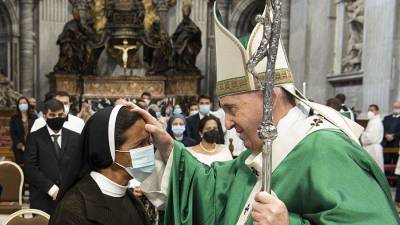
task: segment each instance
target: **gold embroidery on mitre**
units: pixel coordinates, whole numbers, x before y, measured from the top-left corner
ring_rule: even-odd
[[[218,81],[216,85],[216,93],[219,97],[236,94],[257,90],[261,90],[261,86],[257,80],[258,79],[254,79],[256,89],[252,90],[250,87],[249,80],[247,76],[242,76],[244,77],[238,77],[225,80]],[[288,69],[276,69],[275,74],[274,85],[277,85],[289,83],[294,83],[294,80],[291,71]],[[261,79],[265,79],[265,73],[263,73],[258,77]]]

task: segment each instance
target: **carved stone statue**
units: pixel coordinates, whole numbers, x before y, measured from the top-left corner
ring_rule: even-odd
[[[82,29],[78,20],[74,19],[67,23],[64,27],[63,32],[59,36],[57,41],[57,45],[59,45],[60,51],[59,55],[59,59],[57,63],[54,68],[54,72],[59,73],[66,73],[77,74],[82,73],[87,70],[88,56],[88,52],[87,39]]]
[[[169,37],[167,33],[161,29],[161,25],[160,20],[157,20],[153,23],[151,31],[146,34],[146,38],[144,40],[145,49],[144,54],[144,60],[147,64],[147,74],[160,74],[165,72],[172,67],[172,45]]]
[[[7,78],[5,75],[0,73],[0,108],[8,108],[17,106],[15,104],[19,97],[23,96],[22,95],[14,90],[13,85]]]
[[[182,22],[178,26],[175,32],[172,37],[174,52],[173,56],[175,69],[179,71],[185,71],[183,72],[194,71],[198,71],[198,69],[195,64],[196,64],[196,59],[202,47],[201,36],[201,31],[197,25],[190,19],[191,8],[191,4],[188,0],[184,0],[182,8],[183,18]]]
[[[89,29],[82,24],[81,17],[77,5],[77,0],[69,0],[73,7],[72,13],[74,18],[68,22],[64,27],[63,32],[58,36],[57,44],[60,48],[59,59],[54,68],[54,73],[73,74],[94,74],[96,69],[96,63],[101,52],[104,48],[103,46],[95,47],[91,46],[94,40],[99,37],[90,36],[91,29]],[[100,33],[102,28],[100,24],[92,28]],[[98,11],[102,7],[97,6],[96,10]]]
[[[345,58],[344,56],[343,60],[343,72],[353,72],[361,70],[362,57],[363,47],[363,38],[364,16],[364,0],[346,0],[346,11],[348,16],[349,32],[349,38],[347,42],[347,46]]]

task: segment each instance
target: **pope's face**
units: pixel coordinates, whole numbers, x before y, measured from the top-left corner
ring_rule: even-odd
[[[261,91],[254,91],[254,92],[222,97],[220,99],[220,104],[226,114],[225,117],[225,125],[227,129],[235,128],[239,134],[241,139],[246,147],[254,151],[260,151],[262,147],[262,142],[259,138],[257,132],[259,126],[262,120],[263,108],[263,100]]]

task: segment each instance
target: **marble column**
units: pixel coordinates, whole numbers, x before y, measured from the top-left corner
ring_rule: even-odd
[[[395,38],[396,37],[395,26],[398,21],[396,17],[396,8],[397,0],[382,0],[378,1],[374,0],[366,0],[365,3],[364,43],[363,62],[364,77],[363,78],[363,105],[362,109],[365,111],[368,108],[369,104],[378,104],[382,113],[387,113],[391,111],[391,103],[396,100],[394,93],[395,91],[395,79],[399,76],[395,69],[396,65],[395,52],[396,47]]]
[[[218,2],[218,8],[221,16],[223,20],[225,26],[228,27],[229,27],[229,11],[230,1],[228,0],[221,0],[219,1]]]
[[[207,47],[206,58],[207,58],[206,65],[206,78],[205,76],[202,92],[205,93],[209,94],[210,96],[214,96],[215,89],[216,83],[216,65],[215,38],[214,24],[213,7],[213,2],[209,2],[208,4],[207,13],[207,22],[209,29],[207,29],[207,43],[208,43]]]
[[[19,4],[20,10],[20,91],[23,95],[28,96],[33,96],[34,69],[34,43],[33,20],[33,0],[20,0]]]
[[[286,51],[286,53],[289,53],[289,40],[290,22],[290,0],[282,0],[282,8],[281,27],[281,39],[284,47]]]
[[[161,21],[161,23],[163,30],[167,31],[169,26],[168,21],[168,12],[169,8],[167,0],[158,0],[157,3],[157,11],[160,17]]]

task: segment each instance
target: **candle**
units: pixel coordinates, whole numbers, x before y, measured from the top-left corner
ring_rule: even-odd
[[[303,82],[303,94],[305,98],[306,96],[306,90],[307,86],[306,82]]]

